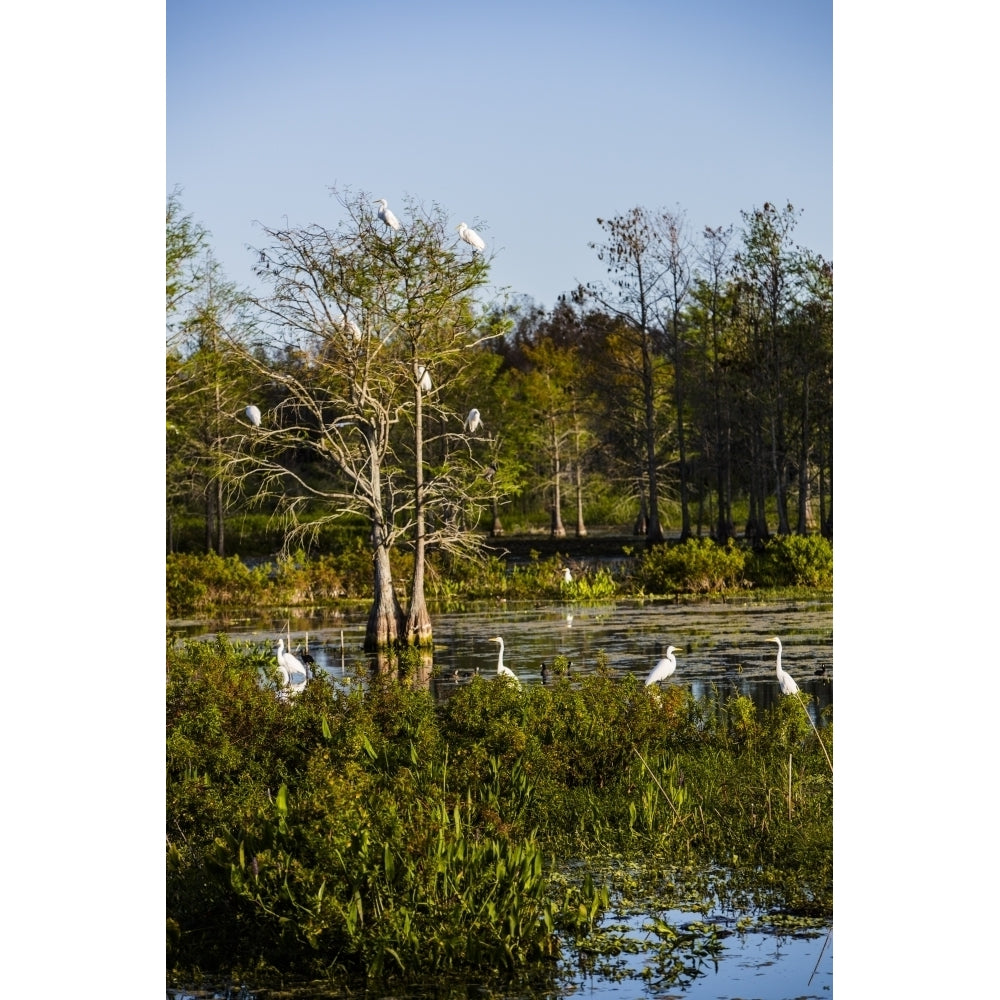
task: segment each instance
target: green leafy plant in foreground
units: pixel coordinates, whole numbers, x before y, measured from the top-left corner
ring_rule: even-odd
[[[170,966],[180,969],[280,971],[347,983],[405,980],[489,970],[494,977],[552,976],[558,957],[599,935],[610,900],[645,891],[658,900],[707,890],[703,871],[724,872],[710,891],[744,906],[766,905],[801,914],[829,914],[832,886],[832,779],[826,757],[832,754],[832,725],[816,733],[793,698],[762,714],[744,697],[707,706],[676,686],[654,696],[633,677],[615,678],[608,667],[593,676],[522,688],[477,677],[443,705],[395,678],[376,677],[347,691],[317,679],[294,701],[281,702],[267,678],[268,652],[218,641],[167,647],[167,889]]]

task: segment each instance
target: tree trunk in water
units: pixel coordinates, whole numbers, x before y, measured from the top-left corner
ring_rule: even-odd
[[[388,552],[381,539],[377,537],[373,557],[374,583],[374,597],[367,624],[364,648],[366,652],[373,652],[397,644],[405,626],[405,617],[392,585],[390,564]]]
[[[423,476],[422,395],[418,374],[414,423],[415,479],[415,549],[410,601],[405,628],[405,639],[408,644],[422,646],[432,644],[432,623],[425,603],[424,586],[426,552],[425,547],[425,505]]]
[[[578,538],[586,537],[587,531],[584,520],[583,503],[582,473],[580,464],[578,461],[575,466],[576,506],[577,510],[576,527],[575,533]]]

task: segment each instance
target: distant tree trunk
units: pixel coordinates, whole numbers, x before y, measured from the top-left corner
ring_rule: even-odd
[[[658,495],[655,423],[655,407],[652,362],[648,337],[642,337],[643,386],[645,418],[646,470],[649,492],[646,531],[647,543],[651,545],[662,543],[664,539],[658,512]]]
[[[492,500],[492,509],[493,517],[491,531],[490,533],[492,537],[499,537],[503,535],[504,531],[500,516],[499,501],[495,494]]]
[[[587,531],[584,520],[582,473],[580,462],[578,460],[575,464],[576,513],[576,526],[575,533],[578,538],[586,537]]]
[[[205,515],[204,519],[205,537],[205,552],[209,554],[214,552],[214,524],[213,501],[213,495],[210,482],[205,487]]]
[[[551,518],[551,537],[565,537],[566,531],[561,516],[561,469],[559,443],[554,416],[551,420],[551,429],[553,452],[553,500]]]
[[[797,524],[797,533],[804,536],[808,533],[809,467],[809,373],[807,372],[804,379],[803,390],[802,417],[802,425],[799,456],[798,485]]]
[[[216,490],[215,503],[216,525],[216,551],[221,558],[225,556],[224,500],[223,491],[223,486],[221,478],[215,479]]]
[[[646,535],[648,526],[647,521],[646,499],[645,484],[641,477],[638,484],[639,508],[633,528],[633,534],[638,535]]]

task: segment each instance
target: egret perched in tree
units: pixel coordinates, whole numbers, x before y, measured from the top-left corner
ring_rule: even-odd
[[[776,675],[781,693],[785,695],[789,695],[797,693],[799,689],[795,681],[787,672],[783,670],[781,665],[782,645],[779,637],[771,637],[767,641],[775,642],[778,647],[776,662]]]
[[[381,220],[394,231],[400,230],[400,224],[397,218],[387,206],[387,199],[382,199],[377,199],[374,203],[379,204],[378,217]]]
[[[479,410],[473,407],[469,412],[465,422],[465,425],[470,433],[474,433],[482,424],[481,416]]]
[[[254,427],[260,427],[261,423],[261,413],[258,407],[254,404],[250,404],[245,409],[246,416]]]
[[[457,228],[460,238],[472,246],[475,251],[481,251],[485,249],[485,243],[476,231],[468,227],[465,222],[461,222]]]
[[[504,646],[504,642],[501,637],[497,636],[488,640],[499,644],[499,651],[497,665],[497,676],[511,679],[520,686],[520,681],[514,672],[504,665],[503,660]]]
[[[650,686],[667,679],[676,669],[675,647],[671,645],[667,649],[665,657],[658,661],[645,680],[645,686]]]
[[[430,392],[432,388],[431,378],[425,366],[421,365],[418,368],[418,372],[420,388],[425,392]]]

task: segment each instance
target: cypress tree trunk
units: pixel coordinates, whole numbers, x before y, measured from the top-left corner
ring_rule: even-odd
[[[419,371],[417,375],[414,439],[415,459],[415,548],[410,600],[405,629],[406,642],[411,645],[427,645],[432,643],[432,624],[426,605],[424,591],[425,565],[426,552],[425,547],[425,503],[422,455],[423,448],[422,427],[422,390],[419,384]]]

